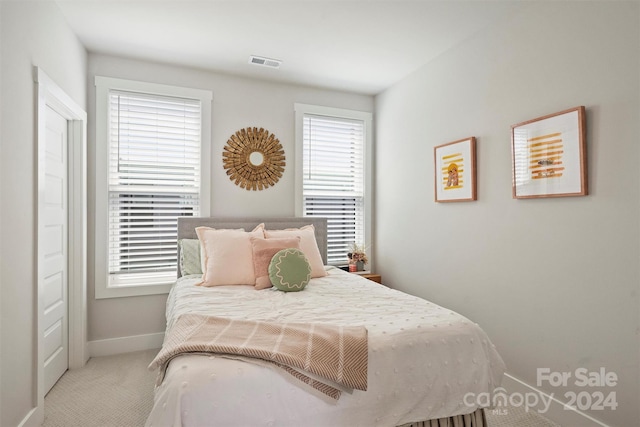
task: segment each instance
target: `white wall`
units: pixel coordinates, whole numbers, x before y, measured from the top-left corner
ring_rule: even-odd
[[[517,15],[457,46],[376,97],[377,133],[375,257],[384,280],[396,288],[430,299],[470,317],[486,330],[505,360],[510,374],[536,386],[536,367],[573,372],[580,366],[596,372],[601,366],[618,374],[619,384],[613,389],[568,388],[576,391],[616,391],[619,406],[616,411],[590,411],[591,416],[617,426],[639,425],[639,260],[640,176],[638,172],[640,122],[640,2],[536,2]],[[580,105],[586,106],[590,196],[584,197],[514,201],[511,196],[510,125]],[[478,202],[434,204],[433,146],[471,136],[477,136]],[[544,386],[544,390],[562,399],[566,389]]]
[[[36,404],[35,371],[36,350],[34,344],[36,329],[35,319],[36,299],[36,219],[35,215],[36,187],[36,93],[33,66],[40,66],[81,108],[86,106],[86,79],[87,57],[85,49],[70,30],[55,3],[43,1],[1,1],[1,84],[2,100],[1,159],[0,178],[2,199],[0,227],[2,234],[0,240],[0,278],[2,296],[0,316],[2,326],[0,344],[2,351],[0,369],[2,374],[1,391],[0,426],[13,426],[22,422]]]
[[[89,171],[94,170],[94,158],[95,130],[93,118],[95,114],[95,97],[94,76],[98,75],[205,89],[213,91],[212,143],[211,212],[212,216],[291,216],[295,215],[294,196],[294,103],[298,102],[373,112],[373,97],[319,89],[252,80],[175,66],[157,64],[94,54],[89,57],[89,127],[88,131],[89,149]],[[230,136],[238,130],[250,126],[263,127],[276,135],[284,147],[286,158],[286,169],[280,181],[274,186],[262,191],[249,191],[242,189],[229,180],[222,165],[223,148]],[[94,341],[114,338],[163,332],[165,323],[164,315],[166,295],[94,300],[94,287],[89,285],[89,340]],[[95,178],[89,173],[89,281],[93,283],[94,265],[94,199]]]

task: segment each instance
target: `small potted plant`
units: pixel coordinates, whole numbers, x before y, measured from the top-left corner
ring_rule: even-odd
[[[368,263],[368,259],[365,248],[355,243],[353,243],[350,248],[350,250],[347,255],[349,260],[349,271],[364,271],[364,265]]]

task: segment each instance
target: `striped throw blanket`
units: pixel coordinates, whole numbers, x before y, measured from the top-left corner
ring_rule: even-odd
[[[162,349],[149,366],[150,371],[160,367],[158,382],[162,382],[169,361],[182,353],[209,353],[247,357],[263,360],[276,365],[303,382],[335,399],[339,398],[341,391],[329,383],[333,382],[348,388],[367,390],[367,372],[368,354],[367,331],[365,327],[354,327],[320,324],[286,323],[274,323],[231,319],[195,314],[187,314],[179,317],[167,333]],[[329,384],[321,382],[325,378]]]

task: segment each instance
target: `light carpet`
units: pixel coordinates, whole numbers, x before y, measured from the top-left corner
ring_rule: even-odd
[[[45,420],[42,427],[140,427],[144,425],[153,403],[153,391],[156,374],[147,370],[148,365],[158,352],[157,349],[119,355],[91,358],[84,368],[69,371],[62,376],[45,398]],[[535,412],[527,412],[519,407],[507,407],[497,411],[486,410],[488,427],[560,427]]]
[[[67,371],[45,397],[45,419],[42,427],[125,427],[144,426],[146,419],[152,408],[155,373],[148,371],[147,367],[159,350],[144,351],[110,356],[91,358],[83,368]]]

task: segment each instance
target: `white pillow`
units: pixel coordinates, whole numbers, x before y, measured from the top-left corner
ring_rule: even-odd
[[[196,232],[203,248],[204,265],[202,281],[198,285],[204,286],[241,285],[254,285],[255,281],[251,237],[264,238],[264,225],[260,224],[252,232],[246,232],[242,229],[235,230],[223,229],[214,229],[207,227],[196,227]]]
[[[265,230],[264,232],[266,239],[275,238],[283,238],[300,237],[300,248],[307,258],[311,266],[311,278],[323,277],[327,275],[322,258],[317,243],[315,236],[315,227],[311,224],[297,229],[273,230]]]

